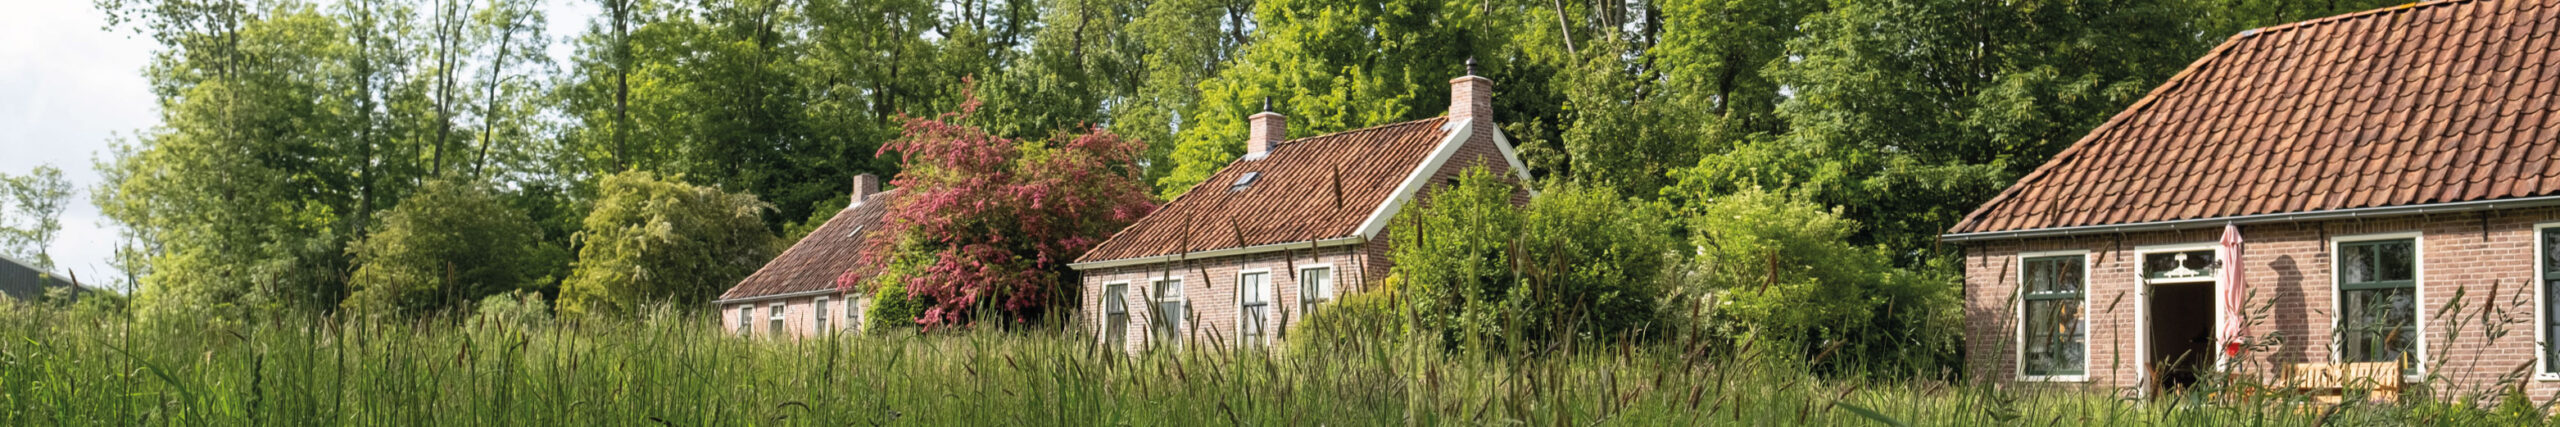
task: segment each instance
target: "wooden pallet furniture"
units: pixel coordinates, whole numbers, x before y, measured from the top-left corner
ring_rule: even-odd
[[[2403,384],[2402,370],[2398,362],[2364,362],[2360,363],[2301,363],[2287,365],[2283,372],[2282,383],[2312,398],[2313,402],[2330,405],[2343,403],[2350,392],[2359,392],[2368,401],[2388,402],[2397,400]]]

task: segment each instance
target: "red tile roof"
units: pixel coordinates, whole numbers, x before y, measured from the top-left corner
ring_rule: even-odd
[[[2532,197],[2560,193],[2560,122],[2553,113],[2560,91],[2560,0],[2457,0],[2408,5],[2248,31],[2235,36],[1966,217],[1950,231],[1950,235],[2110,225]]]
[[[870,233],[877,230],[881,219],[898,194],[898,190],[888,190],[870,195],[859,205],[844,209],[761,268],[721,295],[718,299],[729,300],[829,290],[835,289],[835,280],[841,275],[856,268]]]
[[[1423,164],[1452,130],[1444,128],[1445,118],[1431,118],[1292,140],[1273,148],[1260,159],[1239,159],[1087,253],[1077,262],[1094,262],[1354,236],[1364,221],[1388,201],[1413,170]],[[1231,189],[1246,174],[1257,175],[1247,188]]]

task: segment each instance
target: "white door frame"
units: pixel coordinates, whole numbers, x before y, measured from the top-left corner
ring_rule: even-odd
[[[2204,251],[2210,251],[2219,246],[2219,242],[2204,242],[2140,246],[2136,247],[2132,256],[2134,266],[2131,279],[2137,293],[2136,318],[2134,324],[2136,390],[2138,397],[2149,398],[2156,385],[2150,375],[2153,363],[2151,352],[2153,345],[2149,330],[2152,315],[2151,302],[2153,285],[2190,285],[2201,284],[2210,288],[2213,294],[2214,314],[2216,324],[2227,317],[2219,300],[2220,294],[2218,278],[2210,275],[2201,278],[2160,280],[2156,282],[2144,277],[2146,256],[2154,253]],[[2210,352],[2215,359],[2214,366],[2222,366],[2222,356],[2219,351]]]

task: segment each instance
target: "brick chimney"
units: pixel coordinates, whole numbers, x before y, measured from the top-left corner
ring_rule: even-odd
[[[1466,60],[1466,75],[1450,81],[1452,91],[1448,117],[1453,120],[1476,119],[1475,126],[1491,127],[1494,120],[1491,102],[1493,91],[1493,82],[1489,79],[1475,75],[1475,60],[1471,57]]]
[[[1285,116],[1272,111],[1268,97],[1263,100],[1263,111],[1249,117],[1250,134],[1247,143],[1247,152],[1244,159],[1249,160],[1261,158],[1277,145],[1286,139],[1287,131],[1287,121]]]
[[[861,206],[866,198],[879,192],[881,183],[877,175],[870,173],[864,173],[855,176],[852,194],[852,200],[849,206]]]

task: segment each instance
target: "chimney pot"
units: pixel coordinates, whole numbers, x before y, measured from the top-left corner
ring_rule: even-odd
[[[854,178],[854,188],[852,194],[852,202],[847,206],[860,206],[870,196],[879,192],[881,183],[877,175],[870,173],[861,173]]]

